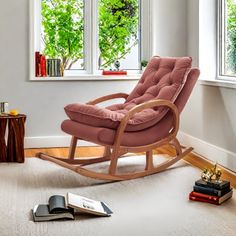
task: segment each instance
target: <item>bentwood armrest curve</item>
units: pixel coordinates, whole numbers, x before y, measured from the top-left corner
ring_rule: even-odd
[[[130,95],[123,93],[114,93],[116,94],[112,94],[100,97],[94,100],[88,102],[87,104],[90,105],[94,105],[110,100],[121,98],[128,99],[126,98]]]
[[[129,120],[137,113],[149,108],[157,107],[162,106],[169,108],[172,111],[174,120],[173,123],[174,123],[174,127],[172,131],[173,134],[177,134],[179,127],[179,113],[178,109],[175,104],[167,100],[162,99],[158,99],[156,100],[151,100],[142,104],[138,105],[134,107],[128,112],[126,114],[122,120],[116,133],[115,143],[120,144],[121,138],[124,132]]]

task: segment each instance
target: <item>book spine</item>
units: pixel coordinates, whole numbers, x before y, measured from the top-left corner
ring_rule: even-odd
[[[58,66],[58,61],[59,60],[55,59],[55,76],[58,77],[58,68],[57,70]]]
[[[51,76],[51,70],[50,72],[51,68],[51,60],[49,59],[47,59],[47,73],[50,78]]]
[[[219,197],[208,195],[196,192],[192,192],[191,191],[190,196],[195,197],[197,197],[210,200],[217,201],[219,200]]]
[[[50,65],[49,72],[51,78],[52,76],[52,59],[50,59]]]
[[[54,59],[54,76],[57,77],[57,59]]]
[[[40,52],[36,51],[38,52],[35,52],[35,76],[38,77],[40,76],[40,72],[39,74],[40,70],[39,72],[40,60]]]
[[[44,77],[47,75],[46,70],[46,60],[45,56],[42,55],[40,60],[41,72],[41,76]]]
[[[218,197],[222,196],[222,191],[211,188],[198,186],[195,185],[193,189],[195,193],[196,192],[197,192],[205,194],[214,196],[218,196]]]
[[[216,201],[211,200],[198,197],[193,196],[189,196],[189,200],[203,202],[212,204],[219,205],[219,203],[220,202]]]
[[[49,75],[49,68],[48,59],[46,59],[46,71],[48,77]]]
[[[61,60],[59,59],[57,59],[57,73],[58,77],[61,77],[61,71],[60,73],[61,64]]]
[[[41,59],[42,55],[40,53],[39,58],[39,64],[38,62],[39,70],[39,77],[43,76],[42,75],[41,61]]]
[[[51,59],[51,63],[52,69],[51,67],[52,77],[55,77],[55,72],[54,74],[55,70],[54,69],[55,63],[54,59]]]
[[[57,60],[56,59],[52,59],[54,60],[54,69],[53,67],[54,73],[54,77],[57,77],[57,68],[56,70],[57,66]]]
[[[222,185],[208,182],[203,183],[198,181],[197,182],[196,180],[195,185],[199,186],[204,187],[214,188],[218,190],[229,189],[230,189],[230,182],[226,182]]]

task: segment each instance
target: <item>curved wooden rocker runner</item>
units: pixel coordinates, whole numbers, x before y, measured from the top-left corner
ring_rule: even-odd
[[[176,136],[179,129],[179,114],[183,109],[199,76],[199,70],[191,68],[191,58],[167,58],[153,57],[149,63],[145,72],[133,92],[129,95],[121,93],[110,95],[99,98],[84,105],[80,104],[72,104],[67,106],[65,110],[70,119],[62,122],[62,129],[67,133],[72,135],[69,158],[65,159],[51,156],[42,153],[38,153],[38,157],[55,163],[61,166],[69,169],[84,176],[99,179],[116,181],[133,179],[157,173],[166,169],[181,159],[193,150],[193,148],[188,148],[183,150]],[[146,152],[146,165],[141,172],[122,174],[117,173],[118,158],[126,157],[123,155],[130,153]],[[74,157],[78,139],[81,139],[105,146],[105,151],[104,156],[96,158],[80,159]],[[167,160],[163,163],[155,166],[153,162],[153,150],[167,144],[172,145],[176,151],[176,156]],[[103,162],[110,161],[109,170],[105,173],[95,172],[86,168],[87,165]],[[106,108],[97,108],[96,104],[116,98],[124,98],[126,103],[111,106]]]

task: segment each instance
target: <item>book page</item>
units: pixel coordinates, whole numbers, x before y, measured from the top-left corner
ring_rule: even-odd
[[[68,205],[72,207],[76,207],[82,209],[80,210],[95,212],[99,212],[104,214],[108,214],[104,211],[104,209],[100,201],[97,201],[84,197],[70,193],[68,193],[67,196]]]

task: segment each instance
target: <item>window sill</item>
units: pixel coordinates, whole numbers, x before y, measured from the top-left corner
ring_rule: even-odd
[[[113,75],[109,76],[99,75],[87,75],[75,76],[57,77],[34,77],[29,81],[41,81],[39,82],[46,81],[52,82],[55,81],[114,81],[127,80],[125,81],[134,80],[138,80],[141,78],[141,74],[136,74],[138,75],[129,75],[123,76]]]
[[[232,89],[236,89],[236,79],[235,81],[231,81],[219,79],[201,79],[197,82],[201,85],[211,86],[220,87],[228,88]]]

